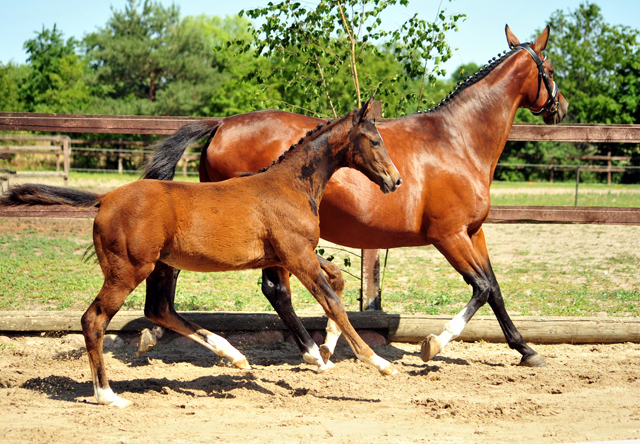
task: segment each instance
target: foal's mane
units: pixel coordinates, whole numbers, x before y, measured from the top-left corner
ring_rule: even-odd
[[[483,66],[477,71],[463,80],[459,81],[456,87],[439,103],[433,108],[422,111],[418,111],[418,113],[429,113],[437,110],[448,103],[451,100],[457,96],[463,91],[483,79],[498,66],[513,54],[522,49],[520,46],[516,46],[497,54],[497,56],[488,61],[488,64]]]
[[[240,175],[241,177],[248,176],[264,172],[273,166],[282,162],[285,158],[287,154],[295,149],[307,141],[312,136],[318,137],[326,132],[332,128],[333,124],[340,122],[349,117],[354,113],[352,112],[338,118],[334,120],[330,120],[325,123],[320,123],[317,127],[313,129],[308,131],[298,142],[290,146],[278,159],[273,161],[271,165],[263,168],[254,173],[241,173]]]

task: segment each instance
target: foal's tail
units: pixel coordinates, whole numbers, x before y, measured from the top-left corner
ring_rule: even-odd
[[[219,126],[223,122],[223,118],[199,121],[185,125],[172,135],[152,147],[156,151],[151,158],[145,165],[143,179],[173,180],[176,166],[188,146],[205,137],[209,137],[208,144]]]
[[[38,184],[24,184],[12,188],[0,198],[0,206],[40,205],[66,205],[74,207],[95,207],[99,205],[101,195],[85,191],[71,189]]]

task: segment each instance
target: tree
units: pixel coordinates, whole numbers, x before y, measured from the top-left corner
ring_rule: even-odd
[[[20,95],[19,86],[26,75],[26,66],[17,66],[12,63],[6,65],[0,64],[0,112],[19,112],[23,110]]]
[[[634,115],[637,111],[638,99],[618,101],[623,96],[628,97],[632,93],[628,87],[628,82],[638,82],[623,75],[624,70],[640,61],[638,30],[625,26],[614,26],[605,22],[598,5],[586,2],[573,11],[566,14],[559,9],[550,17],[551,33],[548,45],[548,53],[555,66],[555,77],[571,104],[567,118],[569,122],[592,123],[635,123]]]
[[[617,124],[639,122],[640,86],[640,54],[639,31],[625,26],[614,26],[606,23],[597,5],[585,1],[574,11],[564,12],[558,9],[550,18],[551,33],[546,51],[555,68],[554,78],[562,92],[569,102],[569,109],[564,122]],[[574,164],[578,161],[570,156],[605,154],[636,156],[640,155],[638,146],[626,144],[575,144],[511,142],[506,146],[501,162],[547,164],[552,161],[556,163]],[[549,174],[538,169],[513,171],[500,168],[497,173],[501,179],[534,180],[544,178]],[[515,121],[541,122],[540,118],[532,116],[527,110],[519,110]],[[632,182],[638,180],[638,174],[615,174],[613,180]],[[595,173],[582,173],[581,180],[597,180]]]
[[[96,74],[96,85],[104,85],[102,95],[108,99],[105,103],[105,108],[112,108],[112,112],[134,114],[206,115],[212,92],[224,81],[217,68],[218,64],[213,48],[201,22],[194,20],[180,20],[179,8],[174,4],[167,8],[158,3],[145,0],[141,6],[134,0],[130,0],[124,11],[114,11],[105,28],[86,36],[84,42],[92,67]]]
[[[253,19],[264,18],[264,22],[253,34],[255,48],[243,41],[237,42],[244,51],[255,50],[255,55],[269,58],[273,64],[259,67],[247,77],[261,85],[272,104],[314,114],[336,116],[360,105],[363,96],[377,90],[377,97],[385,103],[387,113],[391,115],[402,112],[409,102],[416,108],[428,104],[421,93],[424,84],[434,84],[438,76],[446,74],[439,64],[451,58],[452,52],[445,40],[445,32],[456,28],[456,22],[465,15],[453,15],[446,17],[443,10],[439,10],[435,22],[428,23],[414,15],[398,29],[389,32],[382,25],[383,12],[387,7],[398,4],[408,6],[408,0],[323,0],[312,10],[301,3],[288,0],[276,4],[270,3],[267,7],[250,10],[245,13]],[[292,96],[298,99],[297,103],[274,100],[272,90],[280,97]],[[409,84],[416,81],[419,88],[410,92]]]
[[[20,87],[20,97],[24,108],[30,112],[49,112],[70,113],[83,111],[90,102],[91,91],[85,82],[86,72],[86,64],[76,52],[78,43],[74,38],[63,41],[63,33],[54,25],[52,30],[44,29],[35,38],[25,41],[24,47],[29,55],[27,60],[30,68]]]

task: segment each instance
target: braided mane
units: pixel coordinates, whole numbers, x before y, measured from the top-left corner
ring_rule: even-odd
[[[484,78],[494,69],[513,54],[523,48],[516,46],[507,51],[507,49],[495,57],[488,61],[488,64],[483,66],[479,70],[458,83],[454,90],[447,95],[442,101],[433,108],[422,111],[418,111],[418,113],[429,113],[437,110],[441,107],[460,94],[464,90],[478,82]]]

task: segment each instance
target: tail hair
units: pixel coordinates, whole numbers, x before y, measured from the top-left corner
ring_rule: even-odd
[[[74,207],[92,207],[99,206],[100,199],[100,195],[85,191],[39,184],[23,184],[9,189],[9,191],[0,197],[0,206],[37,205],[66,205]]]
[[[155,152],[151,158],[144,164],[143,179],[173,180],[176,166],[188,146],[207,136],[211,139],[218,127],[223,121],[223,119],[211,119],[209,120],[199,121],[185,125],[172,135],[151,147]]]

